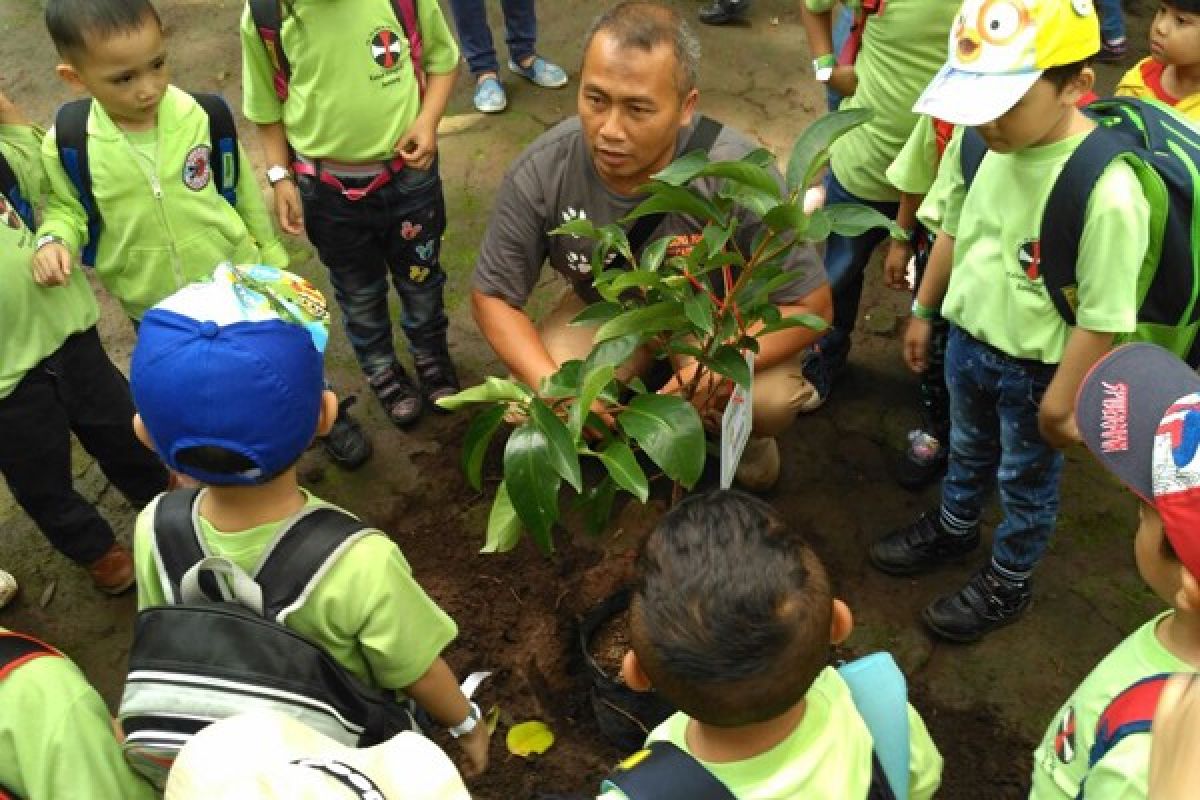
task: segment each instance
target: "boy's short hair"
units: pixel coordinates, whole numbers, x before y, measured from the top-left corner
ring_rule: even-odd
[[[1116,348],[1098,362],[1082,382],[1076,401],[1076,421],[1085,444],[1104,466],[1159,513],[1170,552],[1164,547],[1163,554],[1182,564],[1192,574],[1200,578],[1200,376],[1180,359],[1155,344],[1137,343]]]
[[[1160,0],[1161,5],[1166,6],[1178,12],[1192,14],[1200,14],[1200,0]]]
[[[703,723],[723,727],[742,726],[777,717],[800,701],[823,668],[829,664],[832,596],[826,570],[808,544],[764,502],[737,491],[719,491],[688,498],[667,514],[643,545],[631,606],[631,642],[643,671],[663,697],[687,715]]]
[[[669,43],[677,61],[676,84],[680,96],[686,96],[696,85],[701,53],[700,43],[688,24],[676,10],[649,2],[623,2],[596,17],[585,38],[585,52],[598,32],[605,32],[614,38],[621,48],[631,48],[649,52],[660,45]]]
[[[191,284],[155,306],[143,317],[131,363],[131,385],[135,406],[157,451],[170,468],[211,485],[256,485],[272,479],[292,466],[311,443],[318,424],[323,392],[323,353],[327,337],[328,314],[322,295],[303,278],[273,267],[221,265],[210,282]]]
[[[1068,64],[1048,68],[1042,72],[1041,78],[1051,83],[1060,93],[1075,79],[1082,74],[1085,69],[1092,66],[1093,59],[1089,58]]]
[[[104,36],[136,30],[142,26],[148,16],[161,27],[161,18],[148,0],[48,0],[44,14],[45,24],[59,54],[66,58],[86,51],[88,36]]]

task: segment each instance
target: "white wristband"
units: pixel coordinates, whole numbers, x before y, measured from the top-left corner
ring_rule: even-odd
[[[474,731],[482,719],[482,713],[478,705],[470,701],[468,714],[464,720],[457,725],[447,728],[448,733],[456,739],[469,734]]]

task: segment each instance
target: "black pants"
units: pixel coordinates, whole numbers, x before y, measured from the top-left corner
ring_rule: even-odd
[[[114,542],[113,531],[102,515],[73,488],[70,433],[74,432],[87,452],[94,457],[111,483],[137,508],[143,507],[167,486],[168,474],[160,460],[137,440],[131,427],[134,410],[127,381],[108,358],[94,328],[67,338],[62,347],[30,370],[9,396],[0,400],[0,470],[17,502],[27,512],[55,548],[77,563],[88,565],[104,554]]]

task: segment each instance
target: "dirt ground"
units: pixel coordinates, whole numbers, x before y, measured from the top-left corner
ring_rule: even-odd
[[[783,438],[784,476],[770,498],[791,521],[808,531],[858,618],[850,650],[891,649],[910,676],[914,697],[947,759],[942,798],[1023,798],[1032,750],[1057,706],[1098,658],[1161,605],[1140,582],[1131,560],[1135,502],[1078,450],[1069,452],[1058,537],[1037,576],[1034,606],[1026,619],[970,648],[934,642],[920,629],[916,615],[934,596],[959,588],[975,564],[916,580],[889,579],[866,567],[867,542],[937,502],[935,489],[915,496],[895,487],[891,466],[916,418],[916,386],[899,361],[895,334],[907,298],[880,288],[876,280],[868,290],[849,372],[828,407],[802,420]],[[566,535],[557,557],[545,560],[526,544],[505,556],[478,556],[490,498],[466,487],[457,463],[466,416],[429,418],[410,434],[395,431],[367,397],[357,408],[375,441],[376,457],[361,471],[350,475],[328,465],[318,449],[305,456],[301,475],[313,491],[362,515],[394,536],[430,594],[458,621],[461,635],[446,655],[458,670],[495,669],[480,699],[503,710],[490,773],[471,787],[484,800],[531,796],[547,790],[589,789],[620,754],[602,741],[590,712],[582,663],[573,645],[577,616],[622,582],[634,547],[660,510],[628,506],[602,540]],[[584,0],[541,2],[540,51],[572,72],[571,88],[546,92],[509,79],[510,109],[487,119],[473,112],[464,80],[443,125],[442,160],[450,223],[445,248],[453,351],[468,384],[498,369],[476,332],[465,303],[472,264],[496,189],[509,161],[539,133],[572,112],[582,34],[598,4]],[[701,107],[785,156],[794,138],[823,108],[823,99],[808,74],[809,60],[794,1],[759,0],[746,27],[699,30],[705,49]],[[19,578],[24,592],[0,617],[0,625],[39,634],[71,654],[113,706],[118,701],[135,607],[133,596],[109,600],[92,591],[85,575],[56,554],[0,487],[0,564]],[[240,88],[236,0],[159,0],[170,35],[173,81],[192,90],[221,91],[237,105]],[[0,86],[39,120],[47,120],[68,94],[51,72],[56,59],[40,22],[40,4],[27,0],[0,4],[0,30],[5,31]],[[554,749],[533,762],[508,755],[501,741],[507,724],[537,717],[550,723],[559,737]],[[80,450],[75,469],[80,490],[97,501],[123,538],[131,533],[132,513]],[[343,335],[337,331],[328,357],[336,386],[341,392],[365,393]],[[100,328],[115,360],[127,364],[133,333],[108,299]],[[304,241],[294,241],[294,267],[324,286],[323,270]],[[1129,17],[1134,48],[1144,48],[1148,12],[1135,7]],[[1101,88],[1112,88],[1120,69],[1101,70]],[[243,124],[244,139],[258,162],[252,126]],[[676,0],[672,3],[690,16],[698,3]],[[489,489],[499,480],[493,459]]]

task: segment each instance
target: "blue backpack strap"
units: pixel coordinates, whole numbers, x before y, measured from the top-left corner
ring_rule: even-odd
[[[839,673],[850,689],[855,705],[873,738],[875,755],[892,793],[899,798],[908,798],[909,781],[910,744],[906,679],[889,652],[877,652],[839,666]]]
[[[92,187],[92,179],[88,158],[88,144],[87,123],[90,115],[92,99],[88,97],[69,102],[59,108],[55,121],[55,137],[60,161],[77,194],[86,215],[88,239],[83,249],[81,260],[84,265],[94,266],[96,251],[102,226],[102,220],[97,209]]]
[[[192,96],[208,116],[211,147],[211,165],[214,185],[223,198],[232,206],[236,206],[237,200],[236,189],[239,177],[240,161],[236,126],[231,109],[223,98],[218,94],[196,93]]]
[[[13,207],[29,229],[34,231],[37,227],[33,212],[33,207],[24,196],[16,174],[1,152],[0,155],[0,192]]]
[[[980,134],[973,128],[966,127],[963,131],[960,142],[960,166],[964,181],[965,187],[969,190],[977,173],[979,168],[987,154],[988,150],[986,143]]]
[[[735,794],[690,754],[668,741],[655,741],[620,764],[602,783],[602,792],[616,788],[632,800],[736,800]]]
[[[1089,770],[1093,767],[1124,738],[1132,734],[1150,732],[1160,696],[1171,673],[1160,673],[1140,680],[1125,689],[1111,700],[1097,720],[1094,742],[1089,752]],[[1086,778],[1077,796],[1082,799],[1085,795]]]

